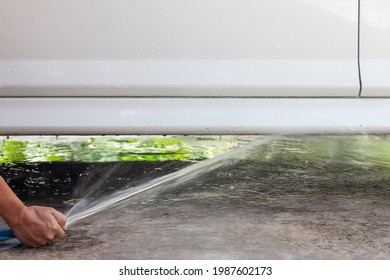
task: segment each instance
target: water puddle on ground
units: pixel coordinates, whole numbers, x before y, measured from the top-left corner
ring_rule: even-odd
[[[390,258],[390,138],[386,136],[282,136],[271,139],[261,137],[265,143],[247,149],[242,153],[229,152],[238,147],[245,147],[260,137],[229,136],[230,137],[177,137],[183,142],[174,144],[176,137],[168,138],[168,145],[150,148],[124,138],[118,139],[111,151],[104,142],[107,138],[95,139],[91,147],[83,149],[81,144],[92,140],[52,142],[28,141],[24,148],[14,143],[24,154],[12,155],[7,141],[18,141],[4,139],[1,151],[1,173],[27,204],[40,204],[54,206],[69,214],[69,218],[75,221],[64,239],[38,249],[19,247],[0,252],[0,259],[48,259],[222,259],[227,258],[250,259],[325,258],[386,259]],[[28,146],[52,147],[61,142],[62,160],[47,160],[48,151],[29,150]],[[144,188],[150,190],[132,196]],[[88,217],[77,222],[75,217]],[[87,156],[88,148],[93,156]]]

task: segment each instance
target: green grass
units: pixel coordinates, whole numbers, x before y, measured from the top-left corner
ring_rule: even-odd
[[[201,136],[168,136],[164,137],[148,136],[90,137],[66,138],[57,140],[46,137],[15,137],[0,139],[0,163],[72,162],[104,162],[127,161],[198,161],[211,157],[258,138],[253,136]],[[265,161],[278,159],[282,162],[286,160],[303,160],[314,164],[341,163],[357,164],[370,166],[374,165],[390,167],[390,136],[367,136],[359,135],[357,136],[291,136],[280,137],[261,147],[250,156]]]
[[[214,156],[222,152],[229,150],[231,146],[229,140],[220,140],[219,137],[186,137],[180,136],[154,137],[91,137],[89,138],[81,137],[75,141],[59,140],[49,141],[44,136],[42,141],[38,139],[31,140],[20,137],[13,139],[5,139],[0,142],[0,163],[68,162],[70,161],[87,162],[141,161],[166,161],[170,160],[187,161],[197,161]]]

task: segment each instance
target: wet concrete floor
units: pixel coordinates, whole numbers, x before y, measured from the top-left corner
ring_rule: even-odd
[[[250,157],[225,166],[171,189],[152,195],[143,195],[126,203],[124,207],[108,211],[90,218],[73,226],[68,230],[65,238],[41,248],[33,249],[21,246],[0,252],[0,259],[390,259],[390,168],[383,158],[374,157],[370,151],[359,149],[338,138],[327,138],[321,142],[321,152],[302,143],[307,140],[297,138],[278,141],[254,151]],[[132,163],[120,171],[132,169],[139,171],[113,176],[110,186],[115,185],[115,180],[134,177],[138,174],[156,170],[163,173],[184,167],[187,163]],[[111,167],[102,165],[97,166],[89,165],[90,175],[84,170],[72,170],[79,177],[84,174],[84,181],[103,173]],[[67,196],[63,204],[56,205],[65,211],[72,202]],[[45,204],[45,199],[39,197],[34,202]],[[80,194],[79,190],[71,195],[77,199]]]

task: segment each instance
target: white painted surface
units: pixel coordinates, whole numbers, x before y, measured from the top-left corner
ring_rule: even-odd
[[[357,0],[180,0],[116,0],[55,1],[51,0],[2,0],[0,11],[0,96],[357,96],[359,89],[357,65]]]
[[[0,80],[3,86],[0,90],[0,95],[5,96],[140,96],[311,96],[352,96],[357,94],[356,83],[354,79],[355,71],[348,60],[241,60],[132,60],[128,61],[80,61],[76,63],[72,61],[26,61],[22,62],[14,61],[0,61]],[[328,83],[331,79],[332,89]]]
[[[390,96],[390,1],[386,0],[361,0],[361,40],[360,55],[362,79],[362,96]]]
[[[339,133],[345,134],[374,133],[390,133],[390,99],[382,98],[368,99],[346,98],[215,98],[1,98],[0,103],[0,135],[27,134],[85,134],[225,134],[306,133],[320,134]]]

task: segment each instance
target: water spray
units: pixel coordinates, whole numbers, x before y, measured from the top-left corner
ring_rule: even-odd
[[[79,222],[89,217],[108,210],[123,204],[133,197],[152,191],[160,191],[175,187],[194,178],[228,164],[230,164],[247,157],[250,152],[254,149],[269,142],[277,136],[269,136],[239,147],[232,150],[194,164],[156,179],[151,180],[134,187],[128,188],[117,192],[106,198],[102,201],[89,207],[87,206],[87,201],[83,199],[70,209],[70,211],[66,214],[67,218],[67,224],[68,228],[77,222]]]
[[[85,198],[80,201],[70,209],[66,215],[68,228],[81,221],[87,218],[97,214],[122,205],[127,202],[130,198],[153,191],[155,192],[170,189],[193,179],[201,175],[226,165],[234,163],[247,157],[254,149],[271,141],[278,136],[272,135],[261,139],[257,141],[253,141],[246,145],[241,146],[230,151],[221,154],[209,159],[207,159],[191,165],[180,170],[146,182],[134,187],[128,188],[117,192],[109,196],[100,202],[90,205],[89,206]],[[0,228],[0,242],[12,241],[15,237],[12,231],[7,228]],[[0,245],[0,251],[5,250],[20,245],[19,241],[14,242],[4,243]],[[115,171],[112,169],[99,179],[98,186]],[[91,192],[96,191],[96,187],[92,187]]]

